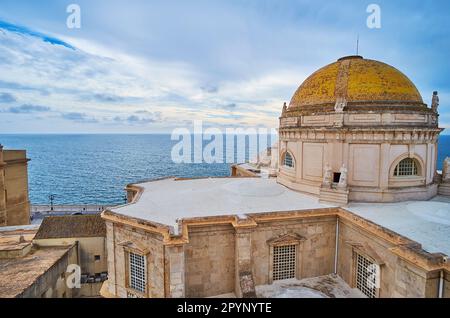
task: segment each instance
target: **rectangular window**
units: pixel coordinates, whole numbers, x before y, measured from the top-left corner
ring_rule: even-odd
[[[376,282],[378,281],[379,270],[379,266],[360,254],[356,254],[356,287],[365,295],[370,298],[376,298],[377,294],[376,292],[377,290]]]
[[[289,279],[296,278],[296,263],[297,245],[286,245],[282,246],[273,246],[273,281]]]
[[[147,257],[130,252],[129,255],[129,286],[130,288],[142,293],[145,293],[146,289],[146,258]]]
[[[95,255],[94,258],[95,261],[100,261],[101,260],[101,256],[99,255]]]

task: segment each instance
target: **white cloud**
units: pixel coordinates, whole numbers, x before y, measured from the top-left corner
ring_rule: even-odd
[[[53,111],[63,114],[61,117],[50,115],[46,118],[49,122],[63,119],[81,123],[103,123],[111,130],[111,119],[118,118],[126,120],[114,120],[117,125],[134,123],[149,124],[142,129],[158,130],[175,126],[183,120],[191,120],[202,119],[216,124],[236,123],[236,117],[243,124],[275,126],[277,117],[272,114],[279,112],[283,101],[297,85],[291,85],[301,80],[305,76],[293,70],[267,74],[247,80],[238,81],[226,80],[213,84],[203,81],[207,76],[196,70],[194,66],[181,62],[164,62],[133,56],[104,47],[86,40],[65,37],[61,39],[74,46],[76,50],[42,41],[41,38],[5,31],[0,34],[0,60],[8,60],[8,64],[3,62],[0,77],[0,86],[15,93],[18,103],[51,105]],[[157,121],[150,118],[140,118],[133,114],[138,110],[162,113],[164,120]],[[235,105],[232,111],[225,106],[231,104]]]

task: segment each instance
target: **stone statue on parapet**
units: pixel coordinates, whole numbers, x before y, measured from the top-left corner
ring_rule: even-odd
[[[338,187],[341,188],[347,188],[348,184],[347,180],[348,170],[345,166],[345,164],[343,164],[340,170],[340,177]]]
[[[282,109],[282,114],[284,115],[286,113],[287,109],[287,104],[285,101]]]
[[[332,179],[332,170],[331,166],[327,163],[325,166],[324,171],[323,182],[323,186],[327,187],[331,187]]]
[[[433,93],[432,102],[431,107],[432,111],[436,113],[438,112],[439,103],[439,99],[438,92],[436,91],[434,92]]]
[[[339,113],[343,112],[345,107],[347,106],[347,102],[345,98],[338,98],[335,105],[335,112]]]
[[[450,182],[450,157],[446,157],[443,164],[442,177],[442,181],[445,182]]]

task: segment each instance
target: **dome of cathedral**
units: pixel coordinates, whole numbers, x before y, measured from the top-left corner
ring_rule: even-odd
[[[426,107],[420,94],[416,87],[410,79],[397,69],[387,64],[377,61],[364,58],[360,56],[348,56],[340,59],[336,62],[321,68],[305,80],[295,93],[289,105],[289,111],[333,111],[336,102],[341,101],[345,106],[344,110],[348,110],[386,108],[424,109]]]

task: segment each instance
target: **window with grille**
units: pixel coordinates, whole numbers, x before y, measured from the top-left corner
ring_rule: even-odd
[[[291,168],[295,167],[294,166],[294,163],[292,155],[288,152],[285,154],[284,161],[284,166]]]
[[[146,260],[145,256],[140,255],[130,252],[129,255],[129,286],[130,288],[142,293],[145,293],[146,289]]]
[[[295,278],[296,276],[296,268],[297,264],[296,259],[297,245],[286,245],[282,246],[273,246],[273,281],[280,280]]]
[[[418,174],[418,168],[417,164],[415,160],[411,158],[406,158],[399,163],[395,169],[394,174],[394,176],[400,177],[405,176],[417,176]]]
[[[360,254],[356,254],[356,287],[365,295],[370,298],[377,298],[377,283],[379,280],[379,266]]]

